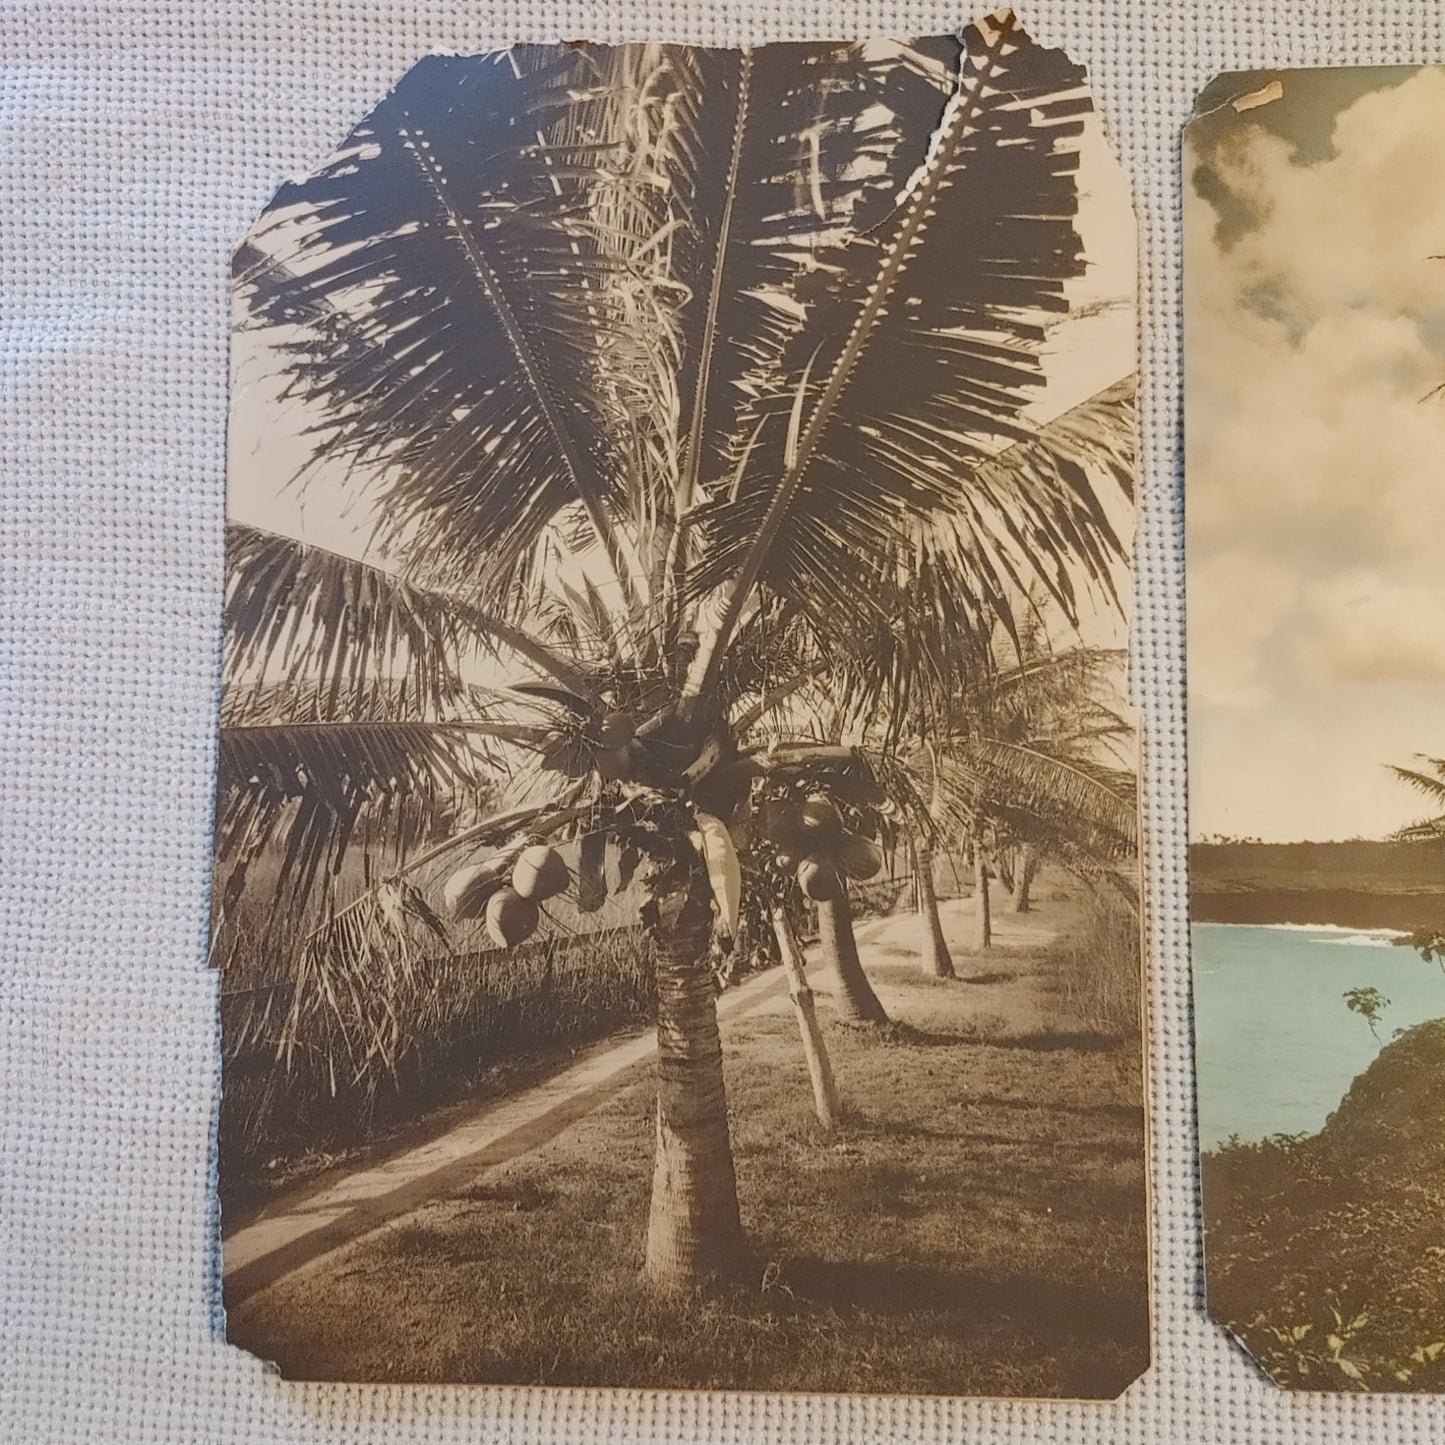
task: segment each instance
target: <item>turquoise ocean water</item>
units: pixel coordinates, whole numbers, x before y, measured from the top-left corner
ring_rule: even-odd
[[[1382,1042],[1388,1042],[1394,1030],[1445,1015],[1445,974],[1407,948],[1393,946],[1394,932],[1325,926],[1198,923],[1192,926],[1196,1052],[1201,1147],[1208,1149],[1235,1134],[1252,1141],[1276,1134],[1318,1131],[1358,1073],[1367,1067],[1381,1047],[1362,1018],[1348,1010],[1341,995],[1353,987],[1376,987],[1392,1001],[1379,1026]]]

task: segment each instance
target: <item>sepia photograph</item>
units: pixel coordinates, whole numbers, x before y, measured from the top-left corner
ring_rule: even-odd
[[[1314,1391],[1445,1391],[1445,1265],[1440,1224],[1445,1180],[1445,739],[1438,710],[1445,673],[1445,591],[1433,546],[1445,513],[1445,191],[1435,182],[1445,110],[1445,69],[1407,66],[1223,74],[1203,90],[1185,140],[1185,401],[1190,770],[1190,880],[1196,1063],[1209,1310],[1281,1388]]]
[[[234,254],[225,613],[211,946],[221,997],[220,1207],[227,1338],[293,1379],[1114,1399],[1149,1367],[1150,1312],[1136,735],[1126,666],[1134,516],[1137,239],[1129,194],[1077,64],[1000,11],[948,36],[713,49],[665,43],[540,45],[421,59],[315,170],[282,186]]]

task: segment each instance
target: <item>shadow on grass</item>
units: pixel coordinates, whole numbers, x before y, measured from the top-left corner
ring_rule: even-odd
[[[1033,1097],[1008,1097],[991,1091],[983,1091],[973,1096],[969,1102],[978,1107],[1033,1112],[1045,1111],[1050,1114],[1063,1114],[1078,1118],[1105,1119],[1132,1126],[1138,1124],[1143,1114],[1143,1102],[1116,1102],[1100,1101],[1085,1103],[1077,1103],[1051,1098],[1045,1102]],[[1132,1138],[1128,1146],[1133,1147]]]
[[[1069,1051],[1091,1053],[1110,1052],[1120,1047],[1124,1040],[1111,1034],[1095,1031],[1038,1030],[1012,1035],[981,1030],[932,1031],[895,1021],[879,1032],[877,1037],[889,1043],[920,1048],[948,1048],[968,1045],[1039,1052]]]
[[[1003,1321],[1014,1331],[1031,1335],[1043,1349],[1052,1344],[1107,1340],[1147,1348],[1148,1304],[1143,1282],[1130,1291],[1025,1275],[999,1276],[881,1261],[840,1260],[796,1255],[769,1267],[765,1294],[780,1296],[798,1308],[822,1307],[838,1313],[861,1311],[877,1315],[934,1316],[933,1331],[956,1338],[997,1335]]]
[[[1111,1052],[1119,1047],[1123,1041],[1118,1036],[1096,1031],[1056,1031],[1041,1030],[1010,1037],[1002,1037],[988,1041],[992,1046],[1007,1049],[1022,1049],[1037,1052],[1066,1051],[1093,1053]]]
[[[493,1204],[519,1212],[544,1208],[555,1202],[559,1191],[539,1183],[533,1179],[525,1177],[519,1180],[482,1181],[462,1189],[455,1197],[474,1204]]]

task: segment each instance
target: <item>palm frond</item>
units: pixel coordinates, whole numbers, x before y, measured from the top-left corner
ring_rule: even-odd
[[[679,318],[683,349],[680,371],[683,505],[693,502],[698,483],[717,484],[751,424],[744,417],[756,388],[802,330],[807,318],[788,293],[820,245],[872,226],[895,202],[907,175],[920,163],[943,108],[949,81],[946,65],[934,62],[933,83],[904,87],[903,75],[925,58],[902,47],[810,42],[740,50],[668,49],[676,77],[673,149],[669,169],[683,227],[675,259],[676,273],[690,293]],[[906,88],[917,109],[918,91],[932,100],[905,120],[890,106]]]
[[[465,801],[485,797],[492,783],[487,755],[466,729],[413,722],[369,721],[222,727],[217,768],[216,855],[226,881],[217,894],[222,916],[242,894],[251,864],[265,854],[276,866],[270,921],[293,923],[307,914],[319,878],[337,873],[360,825],[393,836],[400,852],[409,840],[404,826],[429,813],[441,821]]]
[[[1031,436],[1023,412],[1043,375],[1038,353],[1045,316],[1065,310],[1064,285],[1083,265],[1075,225],[1078,118],[1090,108],[1081,73],[1063,54],[1030,44],[1010,14],[970,26],[958,88],[903,202],[873,229],[819,254],[816,274],[797,291],[810,323],[760,409],[761,439],[733,497],[713,504],[704,519],[707,550],[695,583],[699,590],[726,586],[729,600],[719,635],[721,649],[749,590],[759,580],[823,613],[868,604],[856,559],[890,553],[918,522],[961,507],[976,566],[1006,576],[1011,555],[1048,578],[1047,558],[1016,547],[1020,537],[1058,546],[1061,532],[1038,486],[1001,494],[984,468],[1004,444]],[[790,427],[789,414],[801,395],[805,422]]]
[[[613,449],[622,417],[611,413],[598,370],[599,338],[616,334],[619,318],[603,285],[613,260],[588,211],[588,182],[613,159],[623,164],[637,86],[629,52],[600,48],[519,47],[489,57],[428,57],[355,129],[344,149],[305,181],[284,188],[251,242],[280,264],[253,275],[246,288],[254,321],[295,330],[328,304],[350,318],[348,339],[323,347],[306,335],[287,341],[294,395],[325,404],[317,444],[327,455],[395,478],[386,495],[392,531],[473,560],[478,577],[509,587],[543,526],[567,503],[579,502],[617,566],[625,566],[614,532],[623,470]]]
[[[357,903],[332,915],[309,939],[298,956],[290,1006],[278,1034],[277,1056],[289,1071],[297,1067],[297,1053],[305,1052],[313,1071],[319,1061],[329,1073],[332,1091],[395,1075],[416,1046],[416,1020],[427,1015],[432,976],[424,966],[423,939],[445,940],[445,926],[416,887],[391,879],[365,894]]]
[[[1427,765],[1428,770],[1407,768],[1395,765],[1389,765],[1394,776],[1436,805],[1445,805],[1445,759],[1435,758],[1421,754],[1416,756],[1419,762]],[[1438,841],[1445,838],[1445,815],[1417,821],[1398,830],[1392,835],[1395,840],[1405,842]]]
[[[276,673],[292,681],[325,679],[330,692],[325,712],[333,717],[356,713],[379,686],[390,690],[395,707],[422,715],[439,711],[468,688],[461,668],[465,658],[478,652],[512,657],[584,698],[590,696],[590,683],[583,668],[525,628],[479,606],[422,588],[380,568],[252,526],[234,522],[227,524],[226,670],[228,687]]]
[[[1130,495],[1134,430],[1134,384],[1129,376],[1042,426],[1031,440],[1010,447],[980,472],[1001,505],[1009,495],[1031,496],[1031,505],[1053,516],[1053,536],[979,531],[977,514],[964,506],[957,515],[916,527],[887,552],[874,556],[862,589],[871,602],[815,620],[820,650],[833,659],[856,716],[891,714],[896,730],[948,728],[962,691],[985,686],[997,700],[1007,670],[998,635],[1011,648],[1023,676],[1042,684],[1041,668],[1051,669],[1056,686],[1071,687],[1085,656],[1077,649],[1040,656],[1040,634],[1046,617],[1077,623],[1077,574],[1104,599],[1117,606],[1115,575],[1126,552],[1098,499],[1116,481],[1123,497]]]
[[[935,807],[965,826],[968,819],[1011,815],[1025,824],[1023,835],[1039,828],[1087,846],[1091,851],[1117,855],[1138,848],[1138,808],[1134,775],[1084,759],[1052,755],[1036,747],[989,738],[974,738],[961,743],[954,741],[942,748]]]
[[[1420,755],[1418,760],[1429,765],[1430,772],[1391,765],[1390,769],[1396,777],[1430,800],[1445,804],[1445,759],[1435,759]]]
[[[1391,836],[1392,840],[1403,842],[1436,842],[1445,841],[1445,816],[1420,820],[1396,830]]]
[[[337,707],[329,680],[257,677],[244,681],[232,678],[221,692],[220,720],[223,729],[285,725],[371,723],[457,723],[469,720],[480,721],[498,713],[500,700],[511,697],[509,690],[461,684],[433,709],[418,709],[415,686],[404,676],[379,679],[358,696],[348,697],[344,708]]]
[[[329,1070],[333,1091],[341,1084],[370,1088],[395,1075],[428,1034],[420,1022],[451,1006],[444,991],[456,982],[426,954],[427,947],[447,940],[446,930],[416,880],[428,866],[463,850],[512,845],[534,829],[543,835],[593,816],[592,805],[575,806],[576,787],[558,796],[494,813],[411,857],[343,905],[329,895],[321,921],[307,932],[290,956],[289,1007],[277,1037],[277,1056],[288,1069],[296,1067],[298,1054],[305,1053],[308,1071]]]

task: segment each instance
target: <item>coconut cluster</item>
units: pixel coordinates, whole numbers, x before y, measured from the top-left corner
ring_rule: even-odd
[[[826,794],[814,793],[802,798],[764,800],[757,816],[757,833],[746,818],[731,823],[699,807],[691,842],[705,863],[724,934],[736,935],[740,921],[742,876],[732,833],[736,827],[746,839],[760,834],[774,849],[777,866],[794,875],[804,895],[819,902],[841,898],[845,878],[861,881],[874,877],[883,867],[883,854],[875,842],[848,827],[837,805]],[[456,870],[444,885],[444,905],[449,916],[458,922],[484,919],[489,936],[500,947],[513,947],[531,937],[539,925],[542,903],[565,891],[574,880],[565,860],[557,849],[539,839],[519,849],[513,847]],[[607,898],[605,831],[593,831],[578,838],[577,907],[583,913],[596,911]],[[731,765],[718,769],[728,787],[714,789],[733,815],[743,805],[756,766],[747,772]],[[618,861],[618,880],[624,889],[637,864],[637,848],[624,846]]]
[[[837,805],[824,794],[814,793],[801,800],[773,800],[764,804],[760,818],[761,832],[776,849],[775,860],[780,870],[793,873],[804,895],[817,902],[831,902],[842,896],[845,878],[862,882],[877,875],[883,865],[883,855],[875,842],[848,828]]]
[[[540,904],[566,890],[572,878],[561,853],[544,842],[525,846],[518,854],[505,853],[455,871],[444,886],[444,901],[449,915],[459,921],[469,921],[484,917],[489,936],[501,947],[513,947],[530,937],[540,922]]]

